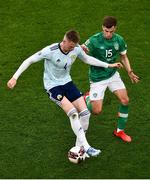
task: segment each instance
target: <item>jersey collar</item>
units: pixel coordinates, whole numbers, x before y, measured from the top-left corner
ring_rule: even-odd
[[[58,45],[58,46],[61,52],[66,55],[69,54],[70,51],[67,52],[67,53],[62,50],[60,46],[60,42]]]
[[[102,31],[102,36],[104,40],[110,41],[114,39],[114,32],[112,38],[111,39],[107,39],[104,37],[104,33]]]

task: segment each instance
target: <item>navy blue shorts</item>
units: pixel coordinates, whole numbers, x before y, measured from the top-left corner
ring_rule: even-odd
[[[49,96],[50,99],[59,105],[60,105],[60,103],[64,96],[71,102],[72,102],[81,97],[82,95],[82,94],[73,83],[72,81],[64,85],[57,86],[51,89],[47,92]]]

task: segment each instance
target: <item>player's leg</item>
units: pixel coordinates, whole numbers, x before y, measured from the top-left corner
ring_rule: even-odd
[[[85,133],[86,133],[87,129],[88,129],[89,123],[90,113],[86,106],[85,102],[83,97],[81,97],[76,100],[72,102],[74,106],[75,106],[79,113],[79,119],[82,127]],[[97,156],[101,151],[96,149],[92,147],[91,147],[87,150],[87,154],[91,156]],[[77,135],[76,142],[76,146],[82,146],[82,144],[78,136]],[[88,155],[87,157],[89,157]]]
[[[88,110],[85,102],[81,92],[78,89],[73,83],[74,82],[70,82],[67,87],[67,91],[66,96],[69,100],[71,103],[72,101],[72,103],[77,110],[79,114],[80,122],[85,132],[88,129],[90,114],[89,110]]]
[[[97,115],[101,113],[103,104],[103,102],[105,91],[107,87],[108,82],[107,80],[103,80],[105,81],[101,81],[96,83],[91,83],[90,88],[90,92],[85,94],[84,98],[88,108],[92,113]]]
[[[80,122],[85,132],[88,130],[90,115],[91,115],[89,111],[90,110],[88,110],[83,97],[82,96],[76,100],[72,102],[74,106],[75,106],[79,113],[79,116]]]
[[[126,89],[119,89],[121,90],[116,90],[114,93],[118,98],[120,100],[120,104],[118,112],[118,123],[117,130],[114,131],[114,134],[119,137],[121,137],[124,141],[129,142],[131,142],[131,137],[124,132],[125,126],[128,119],[129,105],[128,107],[129,100]]]
[[[72,108],[72,103],[65,97],[64,97],[61,102],[61,106],[64,111],[65,111],[68,116],[70,120],[71,126],[74,133],[79,141],[79,145],[83,146],[85,151],[86,151],[88,155],[92,156],[96,156],[99,155],[100,151],[100,150],[95,149],[91,147],[87,141],[84,130],[83,129],[79,120],[79,115],[77,109],[73,106]],[[70,108],[70,109],[68,108],[69,106]]]
[[[91,100],[92,109],[92,113],[96,115],[100,114],[102,112],[103,100],[102,99],[100,100]]]
[[[73,105],[77,110],[79,114],[79,121],[84,131],[86,131],[88,129],[89,123],[90,113],[87,108],[83,97],[82,96],[82,95],[75,85],[74,86],[73,82],[69,82],[71,83],[68,83],[67,87],[66,96],[67,98]],[[90,150],[89,155],[94,156],[98,155],[100,152],[100,150],[97,150],[91,147],[89,148]],[[76,145],[82,146],[83,144],[80,138],[80,136],[77,136],[77,139],[78,143]]]
[[[87,141],[85,135],[84,131],[80,123],[79,119],[79,115],[77,110],[69,100],[68,100],[65,96],[61,102],[61,106],[62,108],[66,113],[70,120],[71,126],[72,129],[74,133],[77,137],[82,145],[84,146],[85,150],[88,150],[90,146]]]
[[[112,77],[112,81],[110,83],[109,89],[117,96],[120,102],[119,108],[118,111],[118,123],[117,130],[114,131],[114,134],[119,137],[125,141],[129,142],[131,141],[131,137],[125,134],[124,129],[125,129],[125,125],[128,119],[128,111],[129,107],[128,106],[129,102],[129,98],[127,92],[127,91],[123,82],[120,77],[119,73],[118,72]]]
[[[79,119],[82,127],[85,133],[87,132],[89,125],[90,114],[89,110],[88,110],[84,100],[82,96],[76,100],[72,102],[74,106],[75,106],[79,113]],[[75,145],[77,146],[81,146],[80,142],[78,138],[76,138],[76,142]]]
[[[80,123],[79,118],[78,112],[76,108],[74,106],[64,95],[64,89],[60,86],[56,87],[55,87],[51,89],[47,92],[49,96],[49,98],[63,109],[69,118],[70,119],[71,127],[75,135],[79,138],[80,142],[85,149],[87,151],[90,147],[90,146],[87,141],[85,135],[84,131]]]

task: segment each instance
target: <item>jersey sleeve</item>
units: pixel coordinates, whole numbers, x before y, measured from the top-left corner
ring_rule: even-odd
[[[123,55],[127,53],[127,45],[125,41],[121,36],[119,39],[120,46],[119,47],[119,52],[122,56]]]
[[[95,58],[86,54],[79,45],[78,50],[78,52],[77,57],[83,61],[84,63],[95,66],[101,67],[108,68],[108,63],[102,62],[102,61]]]
[[[45,47],[47,48],[44,48],[40,51],[34,54],[25,60],[23,62],[17,70],[13,76],[14,79],[15,77],[16,81],[19,77],[30,65],[39,61],[46,58],[51,55],[49,48],[50,47]]]
[[[83,49],[82,49],[80,45],[78,45],[77,50],[77,57],[82,60],[83,58],[84,60],[84,55],[85,53]]]
[[[37,53],[40,59],[50,59],[51,57],[52,52],[51,51],[50,46],[48,46],[42,49],[42,50]]]

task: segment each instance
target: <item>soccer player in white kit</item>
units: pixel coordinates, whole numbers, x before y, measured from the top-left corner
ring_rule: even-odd
[[[88,128],[89,124],[90,113],[85,103],[82,95],[75,85],[73,83],[70,74],[70,70],[72,65],[77,57],[87,64],[104,67],[106,68],[110,67],[114,67],[118,68],[122,66],[120,63],[108,64],[98,60],[86,54],[82,49],[79,44],[80,37],[78,32],[71,30],[66,33],[62,41],[62,42],[53,44],[44,48],[40,51],[31,56],[24,61],[9,81],[8,80],[7,86],[12,90],[16,84],[19,77],[31,64],[39,61],[44,59],[44,75],[43,79],[45,88],[49,96],[49,98],[61,107],[70,119],[71,127],[73,131],[76,136],[76,145],[85,147],[83,148],[89,156],[97,156],[101,151],[90,146],[86,139],[85,132]]]

